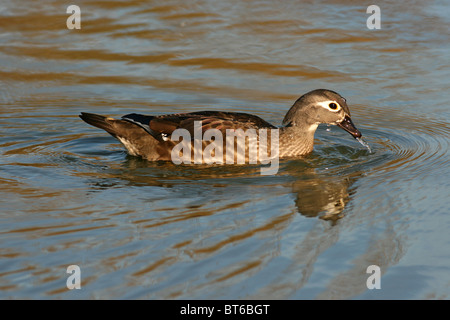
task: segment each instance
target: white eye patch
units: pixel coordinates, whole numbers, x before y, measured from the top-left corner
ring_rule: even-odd
[[[337,112],[341,110],[341,107],[339,103],[335,101],[331,101],[325,101],[317,103],[317,104],[326,109],[332,112]]]

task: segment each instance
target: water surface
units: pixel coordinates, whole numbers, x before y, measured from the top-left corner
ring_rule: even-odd
[[[382,23],[380,31],[366,29],[366,7],[353,0],[285,3],[258,1],[78,1],[82,14],[81,30],[66,29],[66,5],[48,0],[37,5],[31,1],[3,1],[0,10],[0,298],[61,299],[448,299],[450,295],[450,275],[448,196],[450,114],[449,109],[449,9],[445,1],[393,3],[380,1]],[[346,97],[355,123],[372,152],[337,127],[318,126],[314,152],[306,157],[281,161],[277,175],[261,176],[258,166],[179,166],[169,163],[152,163],[126,155],[122,146],[108,134],[81,121],[77,115],[83,111],[118,117],[130,113],[158,114],[207,110],[250,112],[278,125],[293,102],[303,93],[318,88],[330,88]],[[74,263],[81,268],[81,290],[68,290],[66,268]],[[372,264],[381,267],[381,290],[368,290],[366,268]]]

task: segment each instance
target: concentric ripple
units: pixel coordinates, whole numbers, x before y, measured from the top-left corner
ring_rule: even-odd
[[[409,123],[408,126],[399,126],[398,121],[395,128],[383,128],[383,130],[367,130],[376,140],[372,142],[375,143],[381,154],[387,156],[383,165],[377,169],[378,173],[391,175],[394,171],[408,179],[419,178],[424,175],[432,173],[436,175],[444,174],[445,168],[445,164],[448,164],[448,153],[450,128],[447,122],[437,120],[429,119],[426,122],[421,119],[414,119],[418,121]],[[376,165],[381,159],[376,159],[371,165]],[[411,125],[414,125],[414,129],[411,129]],[[379,150],[384,147],[384,150]]]

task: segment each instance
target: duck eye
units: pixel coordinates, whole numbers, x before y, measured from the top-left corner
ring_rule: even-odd
[[[330,103],[329,106],[330,109],[333,110],[337,110],[338,109],[338,105],[335,103]]]

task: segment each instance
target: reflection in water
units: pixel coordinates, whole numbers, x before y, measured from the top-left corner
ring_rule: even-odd
[[[121,167],[107,169],[105,179],[116,181],[116,185],[108,186],[114,189],[125,182],[128,187],[137,186],[141,188],[147,186],[163,188],[177,194],[180,199],[198,199],[181,210],[168,207],[157,208],[153,197],[148,197],[149,205],[153,206],[154,214],[134,220],[134,224],[141,230],[153,230],[166,229],[166,238],[171,234],[178,239],[172,250],[156,261],[147,262],[144,266],[133,273],[134,283],[146,283],[149,275],[155,276],[161,268],[172,268],[183,261],[183,255],[200,262],[225,255],[217,260],[217,266],[198,279],[183,276],[181,283],[175,283],[170,289],[161,293],[168,298],[181,298],[189,294],[184,288],[185,281],[189,281],[189,293],[194,297],[210,286],[222,287],[234,283],[243,276],[247,278],[258,275],[271,261],[282,255],[280,241],[296,221],[298,214],[309,217],[319,217],[325,220],[330,220],[334,231],[328,229],[326,233],[318,226],[300,237],[295,260],[285,267],[282,271],[293,275],[296,281],[267,276],[261,291],[257,290],[252,298],[261,298],[272,292],[271,296],[281,298],[289,297],[308,282],[313,270],[314,263],[323,252],[332,247],[338,241],[340,230],[337,220],[343,217],[343,212],[355,191],[348,192],[350,186],[359,176],[352,175],[335,177],[332,173],[318,174],[315,169],[310,167],[314,161],[293,160],[281,163],[281,176],[292,177],[286,181],[277,176],[265,177],[266,183],[260,186],[254,184],[250,190],[247,186],[250,181],[257,181],[261,178],[258,166],[188,166],[181,168],[166,162],[157,163],[149,162],[135,157],[127,156]],[[189,228],[183,232],[176,226],[183,221],[185,226],[193,224],[200,219],[217,219],[217,223],[210,224],[209,230],[203,230],[201,238],[189,233]],[[262,240],[263,251],[257,250],[257,258],[237,260],[234,264],[232,256],[241,257],[249,252],[236,252],[245,248],[246,241],[252,241],[255,237]],[[292,194],[290,207],[295,208],[284,213],[274,211],[278,201],[277,197],[287,193]],[[266,209],[256,212],[248,211],[253,202],[263,202],[268,200],[275,204],[268,204]],[[214,205],[206,200],[209,196],[215,199]],[[223,217],[223,213],[230,215],[230,219]],[[243,189],[246,195],[243,200],[239,195],[244,194]],[[147,297],[154,297],[149,291]]]
[[[296,195],[296,200],[295,202],[299,212],[308,217],[313,217],[320,216],[321,219],[335,221],[343,217],[342,213],[350,199],[348,189],[350,185],[350,180],[346,177],[338,177],[338,179],[326,179],[323,177],[310,178],[311,174],[309,171],[307,180],[300,180],[293,183],[293,191]]]
[[[93,185],[93,190],[114,187],[123,185],[124,180],[128,186],[155,186],[165,188],[171,188],[188,183],[187,188],[192,188],[193,183],[203,189],[205,185],[221,186],[225,187],[236,181],[241,182],[260,178],[260,171],[259,166],[241,165],[175,165],[170,162],[151,162],[132,156],[127,156],[125,161],[120,168],[111,168],[101,177],[108,181],[114,180],[115,184],[107,184],[96,181]],[[315,169],[308,167],[307,163],[301,160],[295,160],[285,164],[285,171],[281,174],[291,176],[295,180],[283,183],[283,188],[289,188],[295,197],[295,205],[299,213],[307,217],[318,217],[325,220],[336,221],[344,216],[343,211],[352,197],[348,190],[361,174],[339,175],[333,177],[331,173],[323,174],[317,174]]]

